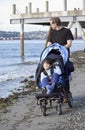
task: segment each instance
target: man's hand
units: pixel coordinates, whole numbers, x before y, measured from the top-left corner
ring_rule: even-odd
[[[51,45],[53,43],[49,42],[47,43],[47,47]]]

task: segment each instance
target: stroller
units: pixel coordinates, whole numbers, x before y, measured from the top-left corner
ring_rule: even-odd
[[[53,102],[56,102],[56,110],[59,115],[63,114],[62,113],[62,106],[63,100],[65,96],[65,88],[64,90],[66,79],[65,80],[66,75],[65,66],[68,60],[68,52],[66,48],[57,43],[55,43],[51,45],[43,50],[40,57],[40,61],[37,67],[36,74],[35,73],[36,83],[36,93],[37,105],[40,105],[41,110],[44,116],[46,116],[47,108],[48,103],[49,104],[51,109],[51,106],[52,108]],[[62,74],[60,76],[57,87],[56,86],[55,84],[55,88],[51,94],[46,94],[46,91],[43,91],[43,87],[41,85],[41,81],[40,79],[43,66],[43,61],[47,58],[49,58],[53,60],[53,66],[54,66],[58,65],[55,63],[57,62],[61,69]],[[67,102],[70,108],[72,108],[73,104],[73,100],[71,92],[69,95],[69,101]],[[56,52],[57,50],[57,54]]]

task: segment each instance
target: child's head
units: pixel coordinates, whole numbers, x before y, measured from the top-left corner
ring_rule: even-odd
[[[44,60],[43,67],[45,70],[48,70],[51,66],[53,62],[51,59],[48,58]]]

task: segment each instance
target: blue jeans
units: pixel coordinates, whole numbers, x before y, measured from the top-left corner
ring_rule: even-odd
[[[50,77],[46,77],[42,80],[41,84],[42,88],[46,88],[47,90],[47,94],[48,94],[52,93],[55,87],[55,83],[57,85],[59,79],[59,75],[55,73],[53,73],[51,79],[48,78]]]

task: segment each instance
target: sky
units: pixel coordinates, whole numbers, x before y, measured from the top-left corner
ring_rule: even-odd
[[[40,12],[44,12],[45,10],[45,3],[47,0],[6,0],[0,0],[0,32],[1,30],[4,31],[20,31],[21,27],[20,24],[10,24],[10,16],[12,13],[12,5],[15,4],[16,4],[17,9],[18,13],[25,13],[25,7],[29,5],[29,2],[33,3],[32,4],[32,12],[36,12],[36,8],[39,8]],[[49,1],[49,10],[52,11],[63,11],[64,8],[63,5],[64,0],[49,0],[47,1]],[[83,0],[67,0],[67,9],[70,10],[74,10],[72,9],[77,8],[78,10],[78,8],[82,9],[83,7]],[[45,31],[43,30],[48,30],[49,27],[40,25],[28,25],[28,24],[26,25],[25,23],[24,28],[25,26],[24,30],[27,31],[36,31],[41,30]]]

